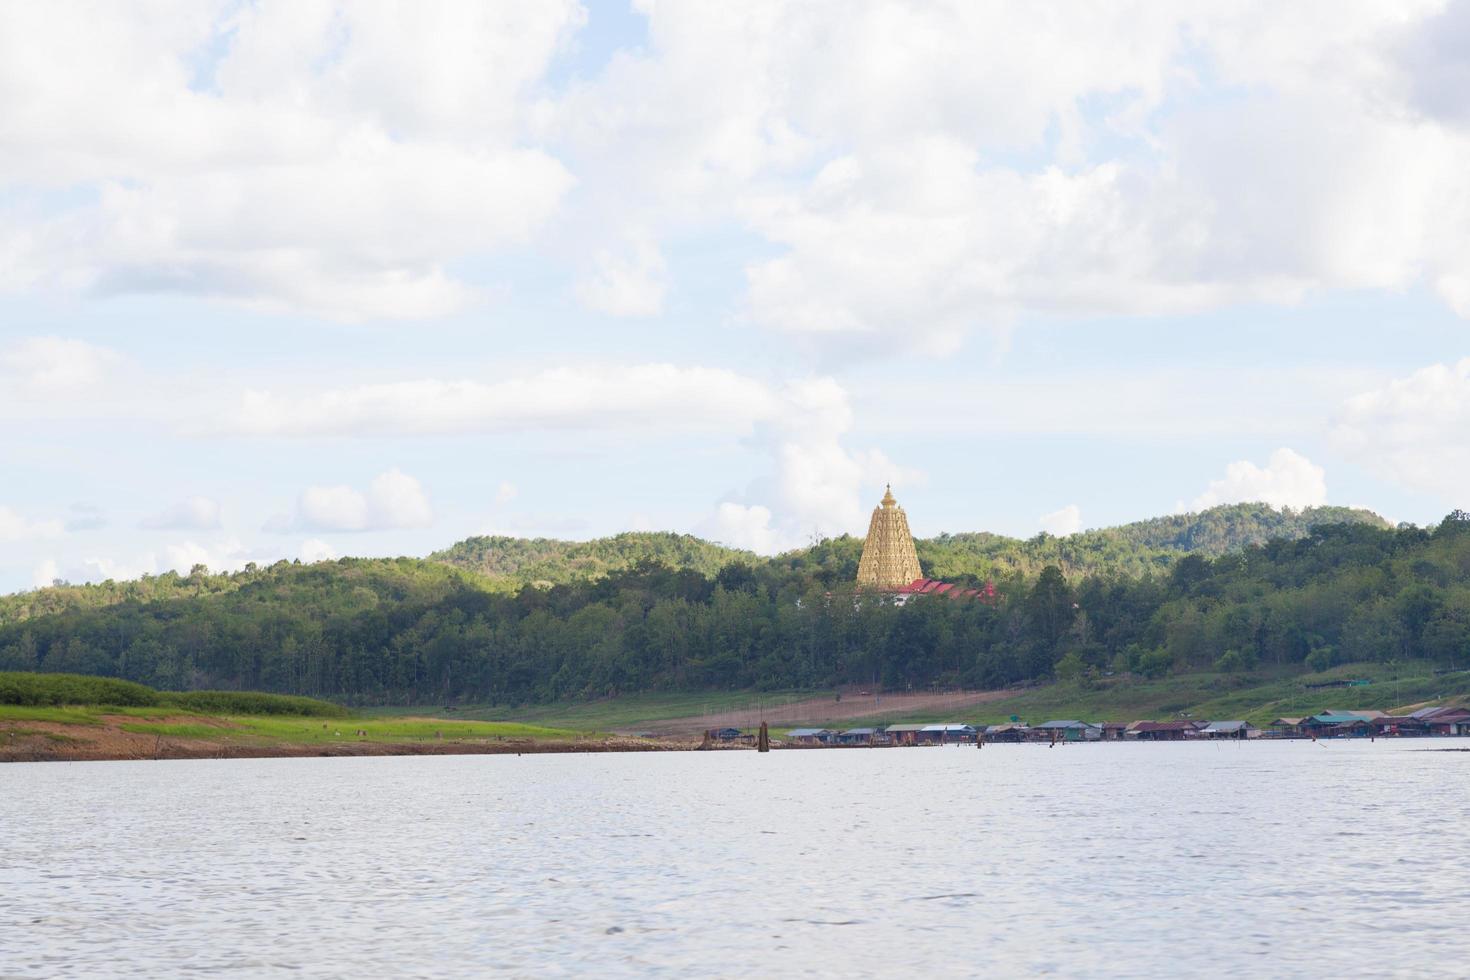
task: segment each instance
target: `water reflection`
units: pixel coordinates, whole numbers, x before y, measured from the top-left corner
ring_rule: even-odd
[[[1199,971],[1228,976],[1277,971],[1464,976],[1470,949],[1462,924],[1470,846],[1464,833],[1470,754],[1424,751],[1425,742],[1267,744],[1020,746],[873,751],[14,764],[0,770],[0,976],[158,976],[227,969],[237,974],[463,976],[497,972],[525,975],[1057,973],[1118,976]]]

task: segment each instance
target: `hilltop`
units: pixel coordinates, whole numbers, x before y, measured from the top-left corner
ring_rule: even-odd
[[[651,562],[675,569],[689,569],[710,577],[732,563],[752,564],[762,560],[751,552],[726,547],[690,535],[667,532],[628,532],[609,537],[582,542],[542,538],[529,539],[500,536],[475,536],[431,554],[428,559],[479,573],[491,582],[516,587],[525,584],[551,585],[601,577]]]
[[[946,534],[914,542],[925,571],[930,577],[984,579],[1016,574],[1033,576],[1050,563],[1070,576],[1112,573],[1135,576],[1164,572],[1183,554],[1215,557],[1274,539],[1300,539],[1316,527],[1331,524],[1360,524],[1387,529],[1390,523],[1368,510],[1336,507],[1277,510],[1263,503],[1223,505],[1200,512],[1158,517],[1111,528],[1090,530],[1063,537],[1041,534],[1026,540],[985,532]],[[564,584],[583,579],[596,579],[650,562],[711,577],[732,564],[819,568],[831,582],[854,579],[863,541],[848,534],[770,559],[692,536],[661,532],[629,532],[584,542],[540,538],[471,537],[430,555],[429,559],[483,575],[494,584],[512,589],[525,584]]]
[[[475,571],[424,559],[346,559],[309,565],[288,562],[217,576],[202,569],[126,583],[59,587],[0,598],[0,670],[66,672],[117,677],[168,690],[256,690],[378,705],[467,703],[509,705],[617,697],[643,692],[830,690],[850,686],[888,691],[1003,688],[1044,683],[1176,678],[1187,687],[1208,675],[1286,677],[1348,663],[1416,660],[1463,670],[1470,641],[1470,516],[1456,512],[1434,528],[1387,528],[1371,521],[1328,524],[1219,555],[1173,551],[1155,573],[1126,575],[1134,542],[1127,530],[1011,543],[998,557],[980,550],[994,541],[952,537],[923,542],[930,573],[946,575],[945,560],[967,575],[994,574],[997,596],[991,601],[919,598],[904,605],[851,595],[856,543],[844,538],[768,560],[733,560],[712,573],[648,562],[554,585],[513,587]],[[1091,571],[1049,562],[1030,574],[1025,563],[1081,553]],[[1252,527],[1248,509],[1217,514],[1224,528]],[[1115,550],[1067,552],[1092,541]]]

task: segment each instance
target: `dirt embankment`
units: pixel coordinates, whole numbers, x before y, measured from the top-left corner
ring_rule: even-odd
[[[769,705],[754,703],[738,709],[643,723],[638,730],[660,735],[692,735],[711,729],[726,727],[753,729],[763,721],[773,726],[825,725],[832,722],[871,721],[917,716],[931,717],[936,721],[953,721],[961,719],[945,716],[983,703],[1015,695],[1013,690],[938,693],[872,694],[845,694],[839,702],[835,697],[812,698],[799,701]]]
[[[118,720],[108,719],[97,725],[71,725],[37,721],[0,722],[0,762],[73,761],[418,755],[687,751],[698,747],[698,741],[633,738],[625,736],[592,736],[570,739],[493,738],[377,741],[361,737],[309,744],[241,737],[227,722],[213,718],[189,716],[165,719],[168,724],[186,724],[220,729],[218,736],[179,737],[123,731]]]

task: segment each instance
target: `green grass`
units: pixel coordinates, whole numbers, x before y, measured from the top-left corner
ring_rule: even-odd
[[[0,672],[0,706],[112,706],[122,708],[149,707],[171,707],[184,712],[219,714],[225,713],[333,717],[346,717],[349,711],[338,705],[310,698],[254,692],[203,691],[183,692],[159,692],[143,685],[117,679],[82,675],[15,672]]]
[[[470,739],[572,739],[588,733],[519,723],[471,721],[451,721],[429,718],[399,718],[371,717],[338,719],[325,723],[315,718],[261,717],[229,717],[244,733],[260,737],[307,744],[345,741],[410,741]],[[365,737],[355,735],[358,730],[366,731]]]
[[[1186,713],[1193,718],[1244,720],[1264,726],[1278,717],[1306,715],[1331,708],[1391,710],[1424,702],[1453,700],[1470,695],[1470,672],[1436,676],[1430,664],[1417,662],[1397,665],[1375,664],[1346,665],[1318,675],[1274,676],[1269,672],[1253,675],[1194,674],[1150,680],[1139,679],[1103,680],[1091,688],[1074,683],[1059,683],[1022,692],[1015,696],[977,706],[964,721],[1005,722],[1012,713],[1033,724],[1056,718],[1073,718],[1089,721],[1160,720]],[[1371,679],[1370,686],[1306,690],[1304,684],[1347,678]]]
[[[95,711],[79,708],[60,708],[23,706],[0,704],[0,721],[37,721],[61,724],[86,725],[97,725],[101,723]]]
[[[216,726],[193,724],[147,724],[125,723],[119,726],[122,731],[140,734],[149,734],[180,738],[213,738],[229,734],[229,730]]]
[[[455,718],[509,721],[587,731],[633,730],[643,724],[716,712],[755,708],[759,705],[770,707],[817,697],[831,699],[833,691],[799,691],[765,692],[738,691],[734,692],[699,692],[639,694],[610,699],[578,703],[567,702],[517,707],[486,705],[457,706],[451,715]],[[411,714],[447,717],[450,713],[441,705],[367,709],[365,715],[383,717]]]

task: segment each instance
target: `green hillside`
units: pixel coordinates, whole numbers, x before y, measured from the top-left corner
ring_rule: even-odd
[[[997,688],[1055,680],[1116,685],[1116,680],[1269,675],[1275,680],[1344,664],[1414,661],[1463,670],[1470,658],[1470,516],[1456,512],[1435,528],[1387,528],[1365,521],[1313,526],[1303,537],[1275,539],[1214,557],[1175,551],[1159,574],[1123,575],[1118,561],[1100,561],[1090,574],[1047,563],[1034,575],[994,559],[966,557],[966,539],[923,542],[932,573],[944,574],[943,561],[976,570],[991,559],[998,595],[992,602],[919,597],[904,605],[851,592],[855,544],[849,538],[771,559],[727,563],[714,574],[641,560],[636,566],[548,587],[507,590],[506,582],[428,559],[348,560],[312,565],[284,562],[225,575],[160,576],[130,585],[69,586],[0,598],[0,670],[62,672],[121,678],[165,690],[257,690],[373,705],[459,701],[507,705],[608,697],[647,691],[828,690],[848,684],[902,691],[952,687]],[[1022,542],[1024,561],[1042,561],[1055,538]],[[1110,540],[1127,555],[1130,528]]]
[[[755,554],[718,545],[692,536],[663,532],[630,532],[582,543],[543,538],[527,539],[496,536],[471,537],[430,555],[429,559],[477,572],[494,582],[516,586],[527,583],[562,584],[581,579],[598,578],[645,563],[654,563],[677,569],[690,569],[711,577],[731,563],[752,563],[758,560]]]
[[[1213,557],[1276,538],[1297,539],[1319,525],[1355,522],[1385,529],[1390,525],[1371,511],[1337,507],[1324,507],[1278,511],[1263,503],[1220,506],[1202,512],[1160,517],[1112,528],[1086,531],[1063,538],[1043,534],[1024,540],[984,532],[949,534],[915,541],[926,575],[947,579],[988,579],[1014,574],[1033,576],[1047,565],[1057,565],[1068,577],[1113,572],[1134,576],[1165,572],[1182,554],[1195,553]],[[691,536],[660,532],[632,532],[586,542],[500,537],[472,537],[430,555],[430,559],[482,574],[498,585],[511,589],[527,583],[562,584],[601,577],[648,562],[713,576],[729,564],[760,564],[767,559]],[[770,560],[781,568],[821,567],[831,581],[854,579],[863,540],[845,535]]]

